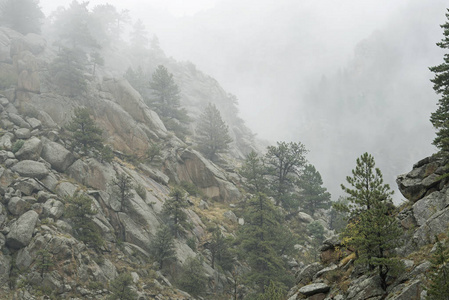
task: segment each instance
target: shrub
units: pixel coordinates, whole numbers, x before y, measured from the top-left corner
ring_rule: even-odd
[[[14,144],[11,151],[14,153],[18,152],[21,149],[24,144],[24,140],[17,140]]]
[[[134,186],[134,188],[137,194],[144,200],[146,200],[147,191],[146,190],[144,186],[140,184],[138,184]]]

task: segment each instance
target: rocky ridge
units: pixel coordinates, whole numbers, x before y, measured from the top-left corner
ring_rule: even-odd
[[[236,226],[237,220],[227,204],[241,198],[236,183],[237,175],[205,159],[202,155],[168,132],[156,113],[146,106],[139,94],[124,79],[108,77],[99,78],[88,76],[88,92],[84,97],[69,98],[55,92],[47,72],[48,65],[55,54],[42,37],[32,34],[24,36],[6,28],[0,28],[0,77],[18,79],[0,94],[0,263],[0,298],[35,299],[39,291],[53,291],[57,298],[99,299],[106,298],[110,292],[104,286],[125,269],[130,270],[140,299],[194,299],[190,295],[173,287],[166,274],[151,271],[148,262],[151,241],[162,222],[160,216],[162,206],[170,191],[168,184],[186,182],[197,186],[205,199],[189,197],[190,207],[186,209],[191,229],[185,238],[176,239],[177,265],[181,266],[187,258],[199,255],[187,245],[187,239],[192,239],[198,244],[204,240],[207,229],[199,212],[214,209],[214,202],[225,210],[223,233],[227,226]],[[111,163],[102,162],[92,157],[83,157],[71,151],[69,138],[63,126],[71,119],[74,107],[89,107],[108,144],[112,146],[117,156]],[[92,218],[106,242],[100,255],[72,236],[72,223],[65,216],[66,197],[80,192],[89,195],[97,212]],[[141,197],[134,189],[131,199],[122,205],[111,187],[111,181],[119,173],[129,175],[134,186],[140,185],[146,192],[146,197]],[[160,164],[128,163],[126,158],[139,156],[145,153],[151,142],[163,142]],[[209,291],[223,292],[224,286],[232,281],[231,275],[212,270],[206,258],[203,265],[209,280]],[[38,256],[41,250],[47,250],[57,268],[43,274],[39,272]]]
[[[435,236],[444,236],[448,233],[449,215],[449,179],[443,175],[447,173],[447,162],[439,156],[435,155],[426,158],[415,164],[409,173],[398,176],[397,183],[400,191],[407,200],[398,208],[396,217],[403,230],[402,246],[396,249],[405,269],[403,273],[394,278],[390,278],[386,292],[380,288],[379,280],[376,275],[360,273],[359,269],[354,265],[355,254],[343,248],[339,236],[334,236],[325,240],[321,248],[320,262],[305,266],[296,273],[296,286],[289,291],[288,300],[302,299],[325,300],[363,300],[367,299],[412,300],[425,299],[426,295],[425,287],[431,264],[428,259],[435,250]]]

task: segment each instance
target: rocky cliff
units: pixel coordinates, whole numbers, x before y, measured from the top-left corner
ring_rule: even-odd
[[[30,299],[49,294],[58,299],[103,299],[111,294],[105,286],[121,272],[130,271],[133,279],[132,287],[142,299],[194,299],[172,285],[173,278],[155,270],[149,263],[150,244],[163,221],[160,216],[163,204],[169,195],[171,185],[183,183],[192,184],[198,188],[201,198],[189,196],[187,235],[175,240],[177,259],[174,268],[182,266],[188,257],[204,256],[203,267],[207,275],[209,292],[220,293],[233,281],[231,274],[212,269],[207,251],[200,254],[194,251],[192,244],[200,245],[206,238],[206,223],[220,219],[222,233],[230,233],[237,224],[237,220],[229,205],[239,200],[238,176],[230,169],[225,170],[206,159],[199,153],[167,131],[157,114],[144,103],[140,95],[123,78],[115,77],[83,75],[87,80],[87,93],[78,97],[67,97],[57,92],[48,71],[49,64],[55,56],[55,51],[41,36],[30,34],[25,36],[6,28],[0,28],[0,77],[3,89],[0,94],[0,298]],[[102,129],[105,142],[113,148],[116,156],[110,163],[72,151],[70,138],[64,127],[71,120],[74,108],[81,106],[89,108],[96,123]],[[67,198],[82,192],[92,200],[95,213],[91,218],[99,229],[105,242],[100,252],[94,251],[73,236],[73,225],[66,214]],[[200,73],[196,72],[196,79],[187,74],[176,74],[177,78],[183,78],[181,86],[186,102],[193,102],[199,93],[216,100],[227,95],[214,79],[205,76],[205,81],[197,81]],[[230,155],[241,156],[251,148],[250,132],[241,124],[230,123],[236,142]],[[126,174],[132,181],[132,195],[125,203],[121,203],[111,183],[118,174]],[[153,142],[162,144],[159,163],[147,163],[131,159],[142,156]],[[41,259],[43,251],[51,258],[53,267],[43,272]],[[176,69],[186,70],[180,63]]]
[[[337,236],[325,240],[321,249],[321,262],[305,266],[296,273],[297,285],[289,291],[288,299],[339,300],[355,300],[374,299],[409,300],[425,299],[428,280],[431,264],[429,260],[436,248],[435,244],[437,236],[444,239],[447,237],[449,220],[449,190],[448,179],[442,175],[447,174],[447,162],[442,158],[436,155],[424,159],[415,164],[409,173],[398,176],[397,183],[400,191],[407,200],[397,209],[396,216],[397,220],[403,230],[401,246],[395,250],[400,258],[405,269],[403,273],[389,279],[389,285],[386,291],[382,290],[379,283],[379,278],[374,274],[368,273],[364,274],[354,263],[355,254],[341,244],[341,239]]]

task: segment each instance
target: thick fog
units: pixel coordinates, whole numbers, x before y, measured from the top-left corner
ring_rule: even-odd
[[[261,138],[273,141],[301,141],[310,151],[308,158],[323,175],[324,183],[336,199],[341,192],[339,186],[354,167],[356,158],[364,152],[373,154],[387,181],[395,188],[395,175],[409,171],[413,163],[436,151],[431,144],[434,137],[434,131],[429,121],[430,113],[435,110],[437,98],[429,80],[432,76],[427,67],[441,63],[444,53],[434,44],[442,38],[442,31],[439,25],[445,22],[446,0],[366,0],[362,1],[350,0],[246,0],[192,0],[186,1],[152,0],[107,1],[91,0],[90,7],[108,2],[120,9],[129,9],[132,17],[143,19],[151,35],[156,34],[164,51],[178,60],[190,60],[200,69],[218,80],[223,87],[239,99],[241,116],[252,130]],[[59,5],[67,6],[71,1],[41,0],[41,5],[47,15]],[[400,202],[398,191],[395,199]]]

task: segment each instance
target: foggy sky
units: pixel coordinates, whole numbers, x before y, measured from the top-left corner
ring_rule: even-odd
[[[242,117],[250,128],[260,137],[272,141],[302,141],[310,151],[309,159],[323,175],[324,182],[334,196],[339,193],[339,185],[355,166],[355,159],[365,151],[375,154],[376,162],[388,175],[387,181],[394,187],[394,177],[411,169],[413,163],[436,150],[431,146],[434,130],[428,120],[437,100],[429,80],[432,76],[427,67],[442,62],[442,53],[435,45],[443,36],[439,25],[445,22],[446,3],[442,0],[363,0],[275,0],[148,0],[110,1],[90,0],[90,7],[107,2],[121,9],[128,8],[134,20],[141,17],[150,33],[158,35],[162,49],[177,60],[190,60],[201,70],[217,79],[227,91],[237,96]],[[358,118],[336,108],[333,113],[343,117],[339,119],[326,110],[328,103],[311,108],[323,80],[327,80],[334,91],[338,88],[339,74],[348,73],[350,77],[356,71],[377,73],[376,64],[384,64],[383,69],[379,69],[377,82],[383,94],[369,104],[379,111],[377,117]],[[367,74],[357,74],[362,86],[348,87],[348,80],[343,95],[361,95],[377,86],[369,81]],[[59,5],[69,5],[70,0],[40,0],[46,15]]]

